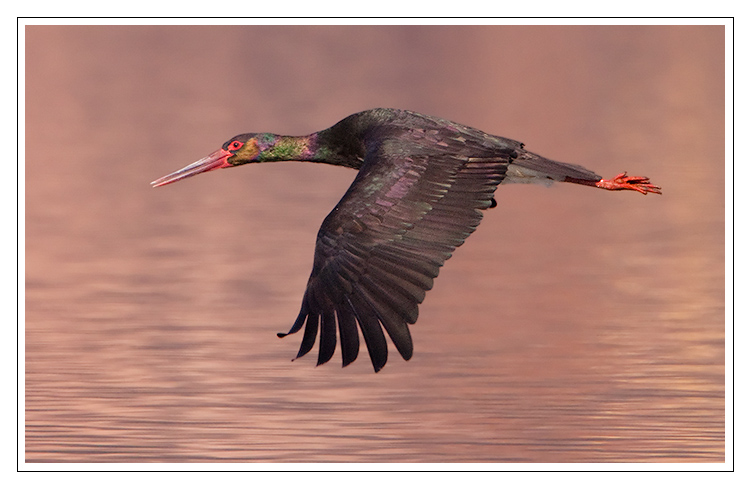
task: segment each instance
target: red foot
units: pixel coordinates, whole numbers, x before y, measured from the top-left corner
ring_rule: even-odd
[[[594,186],[608,190],[632,190],[640,192],[645,195],[651,193],[662,194],[660,187],[650,183],[649,178],[634,176],[633,177],[627,176],[626,171],[609,180],[602,179],[594,185]]]

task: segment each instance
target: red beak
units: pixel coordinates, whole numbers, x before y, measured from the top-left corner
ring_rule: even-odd
[[[233,154],[229,151],[224,149],[219,149],[211,154],[177,171],[156,180],[151,183],[152,187],[157,187],[169,184],[189,177],[201,173],[213,170],[233,166],[227,162],[227,158]]]

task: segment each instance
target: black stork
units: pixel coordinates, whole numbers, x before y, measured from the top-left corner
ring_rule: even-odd
[[[493,195],[499,183],[568,182],[609,190],[625,190],[661,194],[661,190],[645,177],[629,177],[624,172],[608,180],[581,166],[550,160],[526,150],[522,143],[439,118],[404,110],[372,109],[351,115],[329,128],[306,136],[285,136],[268,133],[247,133],[233,137],[211,155],[151,183],[156,188],[203,172],[253,163],[276,161],[310,161],[345,166],[359,171],[344,196],[323,222],[317,236],[312,270],[297,318],[286,336],[305,328],[297,359],[310,351],[320,330],[318,365],[328,362],[334,354],[338,329],[344,367],[356,359],[359,349],[358,324],[376,372],[388,361],[384,329],[405,361],[412,357],[413,345],[408,325],[417,322],[419,306],[438,275],[441,266],[479,225],[483,210],[497,206]]]

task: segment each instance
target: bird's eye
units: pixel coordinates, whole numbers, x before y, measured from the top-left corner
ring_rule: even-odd
[[[240,149],[243,145],[240,141],[236,140],[231,143],[230,142],[229,149],[232,150],[236,150]]]

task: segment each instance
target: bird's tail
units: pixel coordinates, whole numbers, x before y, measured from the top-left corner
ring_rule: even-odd
[[[578,165],[555,161],[525,150],[518,150],[518,156],[509,165],[503,183],[538,183],[549,185],[554,182],[562,182],[568,180],[597,182],[601,180],[601,176],[583,167]]]

